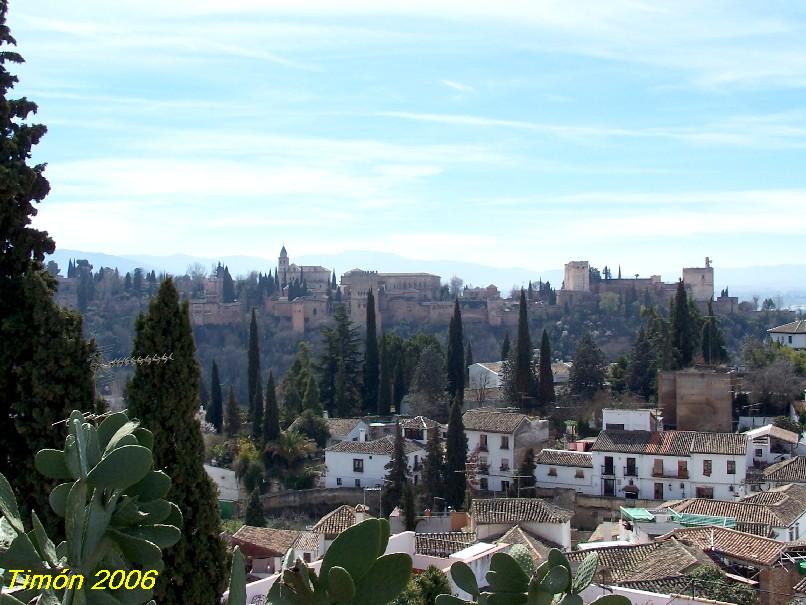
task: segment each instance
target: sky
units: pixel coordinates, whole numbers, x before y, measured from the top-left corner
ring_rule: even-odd
[[[35,101],[48,131],[33,160],[46,163],[52,190],[35,221],[64,248],[118,254],[254,255],[273,259],[284,242],[293,254],[331,254],[353,249],[389,252],[416,259],[451,259],[502,267],[557,268],[572,258],[644,275],[702,265],[705,255],[723,268],[803,262],[806,247],[806,4],[796,2],[602,1],[352,0],[115,0],[10,0],[9,23],[25,61],[16,91]]]

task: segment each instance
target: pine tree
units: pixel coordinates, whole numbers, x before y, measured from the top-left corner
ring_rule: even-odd
[[[264,527],[266,523],[264,512],[260,496],[259,488],[255,487],[251,492],[245,513],[244,525],[255,527]]]
[[[536,484],[535,472],[536,468],[534,450],[529,447],[525,453],[524,458],[519,467],[515,484],[515,493],[518,497],[522,497],[526,498],[535,497],[534,488]]]
[[[280,414],[277,399],[274,379],[272,370],[270,371],[266,387],[265,407],[262,428],[262,440],[263,444],[276,440],[280,433]],[[310,381],[315,385],[312,376]]]
[[[670,330],[673,359],[673,369],[682,369],[692,365],[695,347],[692,338],[692,322],[691,311],[683,281],[679,279],[676,293],[671,311],[670,324]]]
[[[406,480],[403,487],[402,500],[401,504],[404,514],[404,527],[406,531],[415,531],[417,523],[417,514],[414,491],[411,481]]]
[[[337,304],[334,315],[334,326],[327,326],[322,329],[324,347],[318,364],[320,392],[324,408],[338,417],[346,417],[355,412],[361,404],[361,363],[358,331],[350,321],[344,305]]]
[[[435,505],[435,498],[445,498],[445,486],[444,482],[445,468],[441,443],[438,429],[433,429],[429,431],[429,437],[426,448],[426,456],[423,462],[422,481],[424,506],[430,508]]]
[[[596,344],[590,333],[586,332],[577,343],[569,376],[569,387],[572,394],[578,397],[590,398],[603,387],[605,375],[605,361],[603,353]]]
[[[404,486],[407,481],[409,470],[405,447],[405,443],[400,426],[399,422],[396,423],[392,455],[390,461],[385,466],[387,473],[382,496],[382,507],[384,512],[388,515],[395,507],[400,506],[403,495]]]
[[[400,414],[401,408],[401,404],[406,394],[406,385],[404,373],[404,361],[401,354],[395,366],[393,390],[393,401],[396,413]]]
[[[132,357],[164,351],[173,353],[173,360],[168,363],[137,366],[126,392],[129,412],[154,433],[154,467],[164,469],[174,482],[166,499],[175,503],[183,513],[182,540],[164,552],[165,570],[160,573],[155,592],[156,601],[170,605],[217,602],[223,590],[226,579],[227,558],[225,545],[219,536],[221,531],[215,486],[203,468],[204,446],[199,425],[195,418],[200,376],[200,369],[197,363],[187,300],[180,304],[179,295],[171,279],[167,278],[161,285],[156,296],[151,300],[147,314],[141,314],[136,322]]]
[[[319,390],[317,383],[313,375],[309,375],[302,404],[303,411],[308,410],[318,415],[322,413],[322,408]]]
[[[538,401],[541,406],[549,406],[555,399],[554,381],[551,360],[551,348],[549,338],[545,328],[542,333],[540,351],[538,371]]]
[[[3,150],[0,154],[0,428],[0,470],[12,485],[24,517],[34,508],[54,539],[62,534],[61,525],[49,506],[47,495],[57,482],[44,479],[34,468],[34,455],[41,448],[63,448],[66,426],[51,424],[67,417],[72,409],[91,411],[93,404],[93,379],[90,362],[95,353],[94,345],[83,338],[81,316],[56,304],[52,298],[57,283],[44,269],[44,255],[53,253],[56,245],[48,233],[31,227],[32,218],[38,213],[35,206],[47,196],[50,186],[44,175],[45,164],[27,165],[33,149],[47,132],[44,125],[24,122],[37,110],[36,104],[24,98],[8,98],[18,79],[5,66],[24,62],[23,58],[10,48],[16,44],[6,24],[7,1],[0,0],[0,138]]]
[[[467,439],[463,424],[460,399],[455,398],[450,410],[446,443],[446,459],[444,469],[445,496],[447,504],[455,509],[461,508],[464,502],[467,483],[466,470],[467,450]]]
[[[474,364],[473,357],[472,348],[470,340],[468,340],[465,350],[465,384],[469,384],[469,368]]]
[[[627,387],[630,392],[648,400],[655,394],[656,386],[657,362],[652,345],[645,329],[641,327],[636,338],[630,358],[630,362],[627,377]]]
[[[222,429],[223,419],[223,407],[222,394],[218,367],[217,363],[213,360],[211,372],[211,388],[210,386],[211,395],[210,404],[207,411],[206,417],[207,421],[215,427],[216,431],[220,433]]]
[[[518,335],[515,352],[513,372],[513,386],[519,398],[519,403],[523,405],[524,400],[533,396],[535,392],[534,377],[533,350],[529,331],[526,296],[524,290],[521,289],[519,308]]]
[[[239,405],[236,399],[235,394],[234,386],[230,384],[229,394],[226,406],[226,413],[225,434],[229,437],[234,437],[240,432],[241,424],[240,412]]]
[[[501,360],[503,361],[509,358],[511,346],[509,332],[506,332],[502,343],[501,350]]]
[[[458,398],[461,404],[464,397],[465,360],[463,330],[461,312],[458,299],[455,299],[454,313],[450,322],[448,339],[447,358],[447,389],[450,399]]]
[[[703,359],[706,364],[718,364],[728,362],[728,357],[723,335],[718,323],[718,318],[713,314],[712,303],[710,300],[707,309],[707,315],[703,324],[701,341],[701,345]]]
[[[253,421],[255,414],[255,401],[256,393],[261,389],[260,380],[260,362],[259,337],[255,309],[253,308],[251,313],[251,317],[249,333],[248,350],[248,413],[247,417],[248,421]]]
[[[383,416],[387,415],[391,412],[392,399],[393,395],[392,390],[392,372],[393,370],[391,366],[392,360],[392,355],[387,345],[387,340],[385,336],[381,337],[381,348],[380,355],[381,363],[378,398],[377,414]]]
[[[378,404],[380,362],[379,358],[375,311],[375,301],[372,289],[367,292],[366,313],[366,327],[364,353],[363,382],[363,408],[366,414],[376,411]]]

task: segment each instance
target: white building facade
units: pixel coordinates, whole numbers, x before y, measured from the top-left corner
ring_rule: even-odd
[[[564,489],[572,489],[580,493],[593,494],[593,468],[591,453],[566,450],[543,449],[536,458],[536,464],[535,473],[537,485],[541,487],[549,487]]]
[[[388,472],[385,467],[391,460],[394,449],[394,437],[388,436],[383,438],[370,441],[343,441],[325,449],[325,486],[329,488],[350,487],[381,487]],[[404,444],[411,480],[416,485],[419,481],[423,461],[426,453],[423,444],[404,439]]]
[[[791,348],[799,350],[806,350],[806,320],[799,320],[767,330],[772,341]]]

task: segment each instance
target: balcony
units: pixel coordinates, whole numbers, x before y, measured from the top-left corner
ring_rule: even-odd
[[[623,467],[624,471],[624,476],[627,477],[637,477],[638,475],[637,471],[637,467],[625,467],[627,466]]]
[[[602,476],[615,476],[615,468],[614,466],[606,465],[602,465],[601,468],[601,472]]]
[[[652,476],[656,478],[677,479],[689,479],[689,474],[687,470],[681,470],[676,473],[660,471],[653,471]]]

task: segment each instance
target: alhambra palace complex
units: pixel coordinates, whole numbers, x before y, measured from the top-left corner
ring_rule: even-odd
[[[367,295],[370,290],[375,294],[376,315],[379,328],[400,322],[448,324],[453,311],[453,300],[440,298],[441,276],[425,273],[389,273],[352,269],[341,276],[338,286],[352,320],[360,325],[364,320]],[[284,245],[278,258],[276,271],[282,286],[282,295],[272,297],[264,302],[263,312],[270,316],[289,319],[293,332],[304,333],[329,317],[333,307],[332,275],[330,270],[322,266],[293,264]],[[549,318],[559,318],[565,309],[581,305],[595,305],[604,293],[627,295],[629,291],[639,297],[648,297],[654,302],[668,301],[674,294],[677,282],[663,282],[660,276],[602,279],[591,282],[589,261],[571,261],[565,265],[564,280],[561,288],[556,293],[556,305],[551,305],[536,289],[533,304],[539,306]],[[485,323],[491,326],[516,326],[518,316],[517,301],[502,298],[501,293],[494,284],[481,288],[465,288],[460,299],[463,321]],[[246,311],[241,302],[223,303],[221,278],[208,278],[205,283],[204,296],[191,301],[191,316],[194,325],[239,323]],[[682,279],[694,301],[704,309],[707,302],[714,298],[714,269],[707,257],[704,267],[682,269]],[[738,307],[738,298],[722,295],[714,300],[714,311],[722,314],[735,312]],[[305,281],[309,294],[289,300],[287,283]]]

